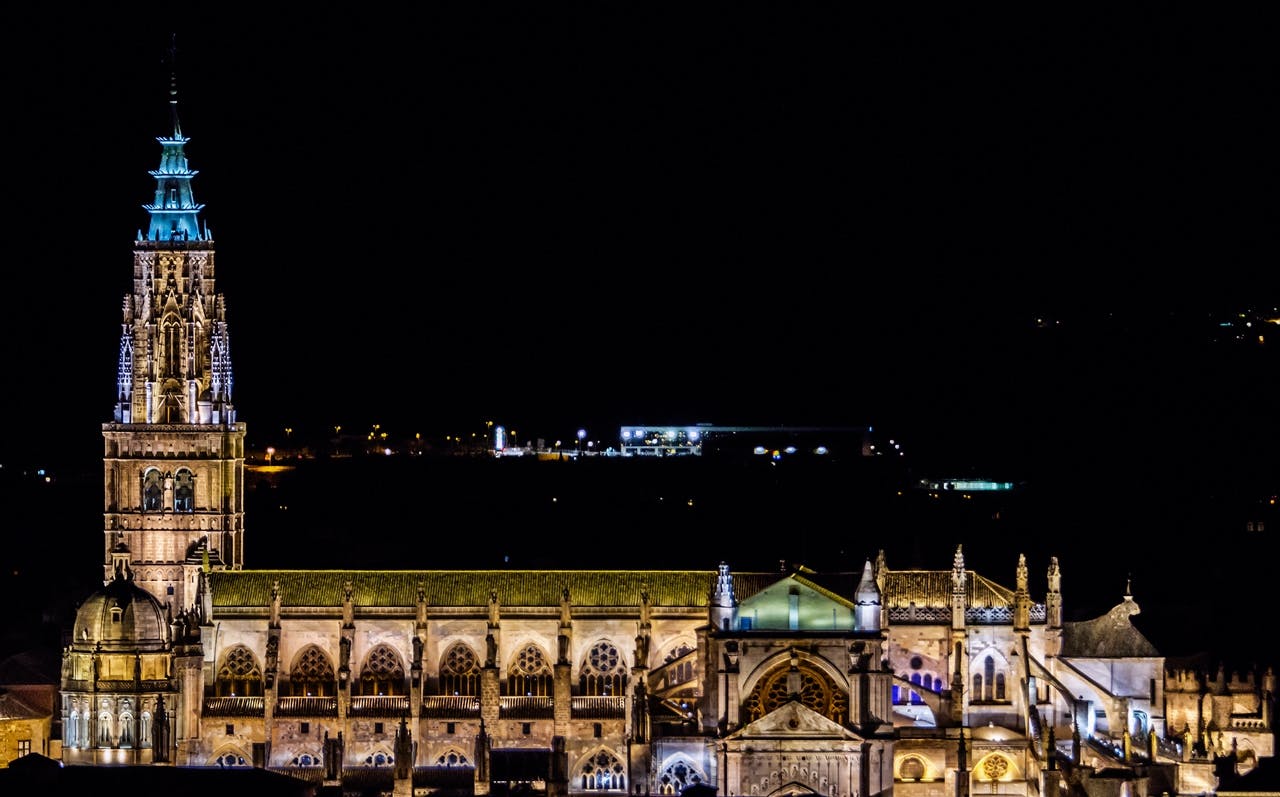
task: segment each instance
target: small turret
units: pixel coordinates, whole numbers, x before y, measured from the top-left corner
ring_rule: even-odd
[[[881,593],[876,581],[871,560],[869,558],[865,563],[862,576],[855,592],[855,630],[866,632],[877,632],[881,630],[881,616],[882,604]]]
[[[728,565],[722,562],[718,567],[717,579],[711,595],[709,609],[709,619],[712,626],[717,629],[728,631],[732,626],[733,617],[737,602],[734,594],[733,579]]]

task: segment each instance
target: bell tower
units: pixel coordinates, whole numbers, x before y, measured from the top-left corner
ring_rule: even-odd
[[[157,139],[162,148],[159,168],[150,172],[157,182],[153,201],[143,206],[151,219],[145,235],[140,230],[133,246],[132,290],[124,298],[113,421],[104,424],[104,582],[113,578],[113,561],[126,555],[136,583],[178,612],[194,607],[198,574],[205,565],[213,569],[240,569],[243,565],[244,461],[245,424],[238,422],[232,398],[232,374],[225,298],[216,291],[214,243],[207,227],[201,228],[199,214],[204,206],[194,201],[191,184],[197,172],[189,169],[184,149],[187,142],[178,121],[176,75],[170,75],[170,134]]]

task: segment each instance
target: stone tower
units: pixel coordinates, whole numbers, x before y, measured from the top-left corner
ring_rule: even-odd
[[[194,201],[191,183],[197,173],[188,168],[184,147],[187,141],[178,122],[176,80],[170,81],[170,134],[157,139],[162,149],[153,202],[143,206],[151,218],[145,236],[140,230],[134,244],[132,290],[124,297],[115,406],[112,421],[104,424],[104,582],[113,579],[113,560],[126,554],[135,582],[177,612],[193,607],[200,567],[240,569],[243,565],[244,425],[237,421],[232,398],[232,375],[225,301],[215,288],[214,242],[207,227],[201,229],[199,215],[203,206]]]

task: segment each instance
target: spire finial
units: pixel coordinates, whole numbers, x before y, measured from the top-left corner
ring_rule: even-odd
[[[170,69],[170,82],[169,99],[174,140],[182,139],[177,110],[177,92],[176,59],[177,48],[176,41],[176,32],[171,33],[170,42],[167,53]]]

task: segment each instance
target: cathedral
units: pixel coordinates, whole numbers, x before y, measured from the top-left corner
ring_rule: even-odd
[[[202,223],[171,88],[171,129],[163,138],[148,226],[134,241],[132,291],[124,297],[114,413],[104,425],[102,584],[80,603],[61,660],[62,761],[67,764],[263,768],[349,793],[424,794],[715,794],[730,796],[922,797],[1197,794],[1214,791],[1224,773],[1241,773],[1274,755],[1274,673],[1187,672],[1173,667],[1131,621],[1139,605],[1127,588],[1108,613],[1087,621],[1064,620],[1064,574],[1055,558],[1035,563],[1011,551],[1008,573],[977,573],[966,565],[962,543],[940,553],[937,570],[895,569],[882,553],[855,572],[822,572],[801,566],[770,572],[739,572],[727,561],[701,570],[254,570],[244,554],[245,428],[235,409],[226,300],[217,292],[213,238]]]

